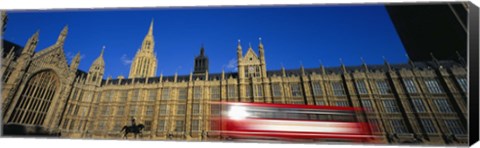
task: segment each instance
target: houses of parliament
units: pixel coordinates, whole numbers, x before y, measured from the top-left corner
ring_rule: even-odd
[[[3,47],[1,72],[2,80],[2,124],[7,125],[21,125],[25,127],[39,127],[48,132],[59,132],[63,138],[121,139],[120,129],[129,124],[132,117],[146,126],[141,139],[164,140],[213,140],[220,139],[216,125],[208,119],[219,115],[220,109],[216,106],[209,105],[209,101],[245,102],[363,107],[367,112],[357,116],[358,121],[365,121],[375,125],[372,131],[384,143],[399,143],[413,139],[419,139],[426,144],[445,144],[468,143],[467,123],[468,119],[467,101],[468,87],[466,63],[463,57],[458,56],[458,60],[438,60],[432,54],[432,61],[416,62],[410,60],[405,63],[390,64],[386,59],[384,64],[370,65],[365,63],[355,66],[341,65],[337,67],[318,67],[290,69],[267,70],[265,53],[269,49],[260,42],[256,49],[250,46],[244,50],[240,43],[232,45],[232,52],[237,52],[238,72],[209,73],[209,63],[208,50],[202,46],[198,55],[192,60],[194,71],[186,75],[157,76],[156,70],[159,63],[155,55],[154,26],[152,21],[145,37],[132,62],[128,77],[121,76],[104,78],[105,68],[109,62],[102,57],[109,52],[98,49],[99,55],[88,70],[79,70],[80,54],[76,55],[69,63],[66,59],[64,45],[68,35],[68,26],[64,27],[59,34],[57,41],[46,48],[35,52],[39,38],[39,32],[34,33],[23,46]]]

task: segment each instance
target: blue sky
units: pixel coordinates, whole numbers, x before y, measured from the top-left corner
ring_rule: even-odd
[[[36,11],[21,11],[9,12],[9,19],[4,37],[8,40],[23,46],[27,40],[36,30],[40,30],[40,40],[36,51],[41,50],[55,43],[59,33],[64,25],[68,24],[69,32],[65,45],[65,52],[69,61],[78,51],[83,56],[79,66],[81,70],[87,71],[92,63],[100,53],[102,46],[106,46],[104,59],[106,64],[105,77],[110,76],[114,77],[121,75],[128,76],[131,61],[147,32],[152,17],[155,21],[154,28],[155,50],[158,61],[157,75],[173,75],[176,71],[180,74],[189,74],[193,69],[194,57],[199,54],[200,45],[204,44],[207,55],[210,61],[210,73],[219,73],[224,68],[227,72],[235,70],[237,40],[240,39],[245,53],[250,43],[258,54],[258,38],[261,37],[264,45],[268,70],[280,69],[282,65],[288,69],[298,69],[302,63],[307,68],[319,67],[321,61],[326,66],[340,66],[340,57],[346,65],[360,65],[362,56],[368,64],[383,64],[383,55],[392,63],[401,63],[406,62],[405,50],[383,5],[348,5],[336,6],[332,5],[320,6],[232,7],[190,8],[132,9],[115,9]]]

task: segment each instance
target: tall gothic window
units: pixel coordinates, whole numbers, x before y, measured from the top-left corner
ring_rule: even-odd
[[[323,95],[323,93],[320,82],[316,81],[317,82],[312,82],[312,88],[314,97],[315,96],[319,96]]]
[[[420,121],[426,132],[426,133],[433,134],[437,132],[435,127],[431,119],[421,119]]]
[[[383,100],[383,102],[384,108],[387,113],[396,113],[400,112],[400,111],[397,104],[395,100],[391,99],[387,99],[389,100]]]
[[[339,101],[335,102],[337,107],[338,106],[346,107],[350,106],[348,101]]]
[[[125,107],[123,106],[119,106],[117,110],[117,116],[123,116],[124,114]]]
[[[237,87],[234,85],[228,85],[227,91],[228,97],[229,98],[237,98]]]
[[[316,105],[320,105],[321,106],[325,105],[325,101],[320,99],[316,99],[315,101]]]
[[[187,90],[186,88],[179,88],[178,92],[179,94],[178,95],[178,99],[181,100],[186,100],[187,98],[187,93],[188,95]]]
[[[361,94],[366,94],[368,93],[365,82],[364,80],[358,80],[355,82],[357,89],[358,93]]]
[[[168,88],[163,88],[162,91],[162,98],[160,99],[165,100],[169,100],[170,98],[170,89]]]
[[[282,94],[281,87],[279,83],[275,83],[271,85],[273,86],[272,87],[273,97],[278,97],[282,96]]]
[[[184,115],[185,114],[186,106],[184,104],[180,104],[178,105],[177,106],[177,115]]]
[[[302,92],[301,85],[300,83],[292,83],[291,85],[290,83],[291,92],[293,97],[301,97],[303,96]]]
[[[392,119],[390,123],[391,123],[392,128],[393,128],[395,133],[408,133],[408,131],[405,125],[405,124],[402,119]]]
[[[191,130],[194,131],[198,131],[199,129],[199,120],[192,120],[191,126]]]
[[[140,90],[138,89],[136,89],[132,91],[132,99],[130,100],[134,101],[138,101],[139,100],[139,96]]]
[[[379,80],[377,81],[377,85],[379,92],[379,94],[385,95],[386,94],[390,94],[391,92],[391,90],[388,84],[385,80]]]
[[[437,110],[440,112],[445,113],[449,113],[453,112],[449,103],[446,99],[434,99],[434,102],[437,107]]]
[[[145,127],[145,131],[150,131],[151,130],[152,122],[151,120],[145,120],[144,123]]]
[[[113,99],[113,92],[115,91],[110,90],[108,92],[107,90],[105,94],[104,92],[105,96],[104,101],[107,102],[111,102]]]
[[[368,121],[370,124],[373,132],[380,132],[381,130],[380,131],[381,127],[380,129],[380,124],[379,124],[377,119],[368,119]]]
[[[196,103],[192,105],[192,114],[194,115],[198,115],[200,112],[200,105],[197,103]]]
[[[50,108],[51,102],[53,102],[53,98],[55,95],[60,84],[56,74],[52,71],[43,71],[36,74],[28,80],[20,97],[10,117],[9,122],[24,124],[41,125],[43,124],[46,116]]]
[[[183,132],[184,130],[185,125],[184,124],[184,120],[177,120],[175,126],[175,132]]]
[[[334,93],[335,96],[345,96],[345,93],[343,85],[341,82],[332,82],[332,85],[331,83]]]
[[[406,87],[408,93],[417,93],[417,90],[414,82],[413,79],[409,78],[403,80]]]
[[[252,88],[250,84],[249,84],[245,86],[246,89],[245,94],[246,92],[246,97],[250,98],[252,95]]]
[[[157,94],[157,90],[155,89],[153,89],[149,91],[149,98],[148,96],[149,100],[150,101],[155,101],[156,99]]]
[[[103,106],[102,112],[103,116],[109,116],[110,112],[110,107],[108,106]]]
[[[220,115],[221,109],[221,105],[219,104],[211,104],[210,109],[211,115]]]
[[[261,85],[255,85],[255,92],[256,90],[255,96],[258,97],[262,97],[263,95],[263,86]]]
[[[194,98],[193,99],[197,100],[202,98],[202,88],[198,86],[194,87]]]
[[[423,102],[420,98],[413,98],[412,100],[414,107],[414,108],[416,111],[421,113],[426,112],[425,106]]]
[[[165,120],[164,119],[160,119],[157,124],[157,132],[163,132],[165,129]]]
[[[120,91],[120,101],[122,102],[126,102],[128,97],[128,91],[124,90],[122,91]]]
[[[135,116],[137,112],[137,106],[131,105],[130,108],[129,116]]]
[[[361,100],[361,102],[363,106],[364,109],[365,107],[365,110],[370,112],[374,111],[373,106],[371,100],[368,100],[365,99]]]
[[[461,88],[463,92],[467,92],[467,88],[468,84],[467,78],[465,76],[461,76],[456,79]]]
[[[159,114],[162,115],[167,115],[167,104],[162,104],[161,103],[160,108]]]
[[[439,93],[443,93],[443,90],[440,85],[437,79],[429,79],[425,80],[425,83],[430,93],[438,94]]]
[[[450,120],[445,120],[445,124],[448,129],[449,129],[450,133],[455,134],[464,134],[466,133],[462,125],[459,120],[455,120],[449,119]]]
[[[214,86],[210,88],[210,92],[211,96],[210,99],[213,100],[219,100],[220,98],[220,87],[218,86]]]
[[[153,109],[154,111],[153,105],[149,105],[151,106],[147,106],[145,113],[147,116],[152,116],[153,114]]]

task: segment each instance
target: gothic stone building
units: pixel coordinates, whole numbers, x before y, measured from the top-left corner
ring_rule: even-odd
[[[18,124],[28,126],[40,126],[50,131],[61,132],[61,137],[74,138],[93,138],[116,139],[121,138],[120,129],[129,122],[132,117],[146,126],[142,139],[212,140],[219,139],[216,124],[208,119],[220,115],[218,106],[209,106],[208,101],[249,102],[344,106],[364,107],[367,112],[356,115],[359,121],[367,121],[376,126],[372,130],[385,143],[402,143],[416,138],[427,144],[467,143],[467,69],[463,60],[453,61],[438,61],[432,55],[432,62],[410,62],[402,64],[392,64],[368,65],[350,66],[306,68],[271,70],[267,71],[264,46],[260,41],[257,54],[250,45],[245,54],[239,41],[237,48],[238,72],[208,73],[208,59],[202,44],[201,53],[194,60],[194,72],[188,75],[156,76],[157,60],[154,53],[153,21],[145,38],[133,61],[128,78],[122,76],[103,78],[106,64],[103,58],[103,50],[87,72],[77,69],[80,61],[78,53],[68,65],[63,49],[68,30],[68,26],[62,30],[55,44],[34,53],[38,40],[38,32],[31,36],[23,47],[13,47],[4,50],[1,71],[2,79],[2,100],[3,124]]]

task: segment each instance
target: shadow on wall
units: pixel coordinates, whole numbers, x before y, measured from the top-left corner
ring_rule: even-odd
[[[40,126],[27,125],[15,124],[5,124],[7,125],[3,125],[3,127],[2,132],[3,130],[2,136],[20,136],[24,137],[28,136],[41,137],[60,137],[61,135],[61,133],[59,132],[55,132],[47,131],[44,127]]]

